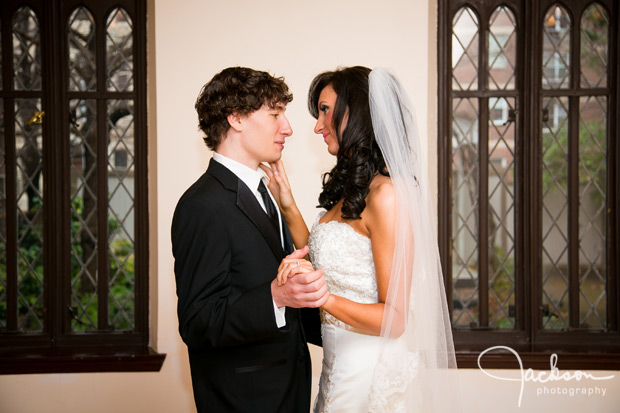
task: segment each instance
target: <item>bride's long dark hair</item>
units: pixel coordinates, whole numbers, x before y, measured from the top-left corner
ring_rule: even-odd
[[[311,83],[308,98],[308,107],[311,114],[318,119],[318,102],[321,91],[330,84],[337,96],[332,119],[339,146],[336,164],[332,170],[323,175],[323,189],[319,197],[319,206],[329,210],[342,198],[342,219],[359,219],[366,205],[365,199],[368,194],[370,182],[377,172],[388,177],[384,159],[375,139],[370,112],[368,79],[371,69],[359,65],[322,73],[316,76]],[[346,127],[342,130],[341,126],[348,108],[348,116]]]

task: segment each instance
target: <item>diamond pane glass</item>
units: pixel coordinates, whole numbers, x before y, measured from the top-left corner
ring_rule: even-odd
[[[606,97],[580,97],[579,148],[579,257],[580,302],[579,306],[580,324],[581,328],[605,329],[607,325],[606,312],[607,303],[606,298],[606,241],[607,215],[606,211],[607,165],[606,155],[607,151],[607,106]]]
[[[84,7],[79,7],[71,14],[68,24],[69,66],[69,91],[96,91],[96,55],[95,32],[95,24],[94,19],[90,12]]]
[[[452,171],[451,194],[452,220],[452,250],[453,326],[466,326],[477,325],[479,320],[478,309],[479,286],[478,277],[478,246],[479,236],[478,231],[479,215],[479,155],[478,148],[479,142],[478,99],[453,99],[452,104]]]
[[[13,18],[12,30],[13,44],[13,56],[14,88],[17,90],[41,90],[42,79],[41,72],[41,53],[39,24],[35,14],[30,7],[21,7],[15,14]]]
[[[134,162],[135,157],[134,142],[134,113],[133,100],[110,100],[107,105],[108,115],[108,197],[109,267],[109,323],[115,330],[128,330],[133,329],[135,321],[134,303],[135,299],[135,271],[134,267],[135,247],[135,234],[134,229],[135,201]]]
[[[542,184],[542,255],[543,311],[541,312],[543,328],[548,329],[560,329],[568,326],[568,183],[567,179],[568,149],[568,98],[564,97],[543,98],[543,108],[548,115],[542,126],[542,172],[541,176]]]
[[[43,284],[44,280],[43,245],[43,208],[44,204],[43,189],[43,181],[42,132],[41,124],[34,122],[30,122],[33,113],[42,111],[40,99],[15,99],[15,130],[16,170],[17,178],[16,189],[17,211],[17,251],[18,273],[18,329],[23,332],[38,332],[43,330],[43,313],[44,309]]]
[[[71,326],[72,331],[89,331],[97,328],[97,314],[98,310],[97,301],[97,273],[98,264],[97,243],[99,230],[97,224],[97,144],[96,121],[96,100],[84,100],[76,99],[70,101],[69,111],[71,118],[69,141],[71,181],[71,298],[72,315]]]
[[[116,8],[109,16],[107,20],[106,31],[106,89],[109,91],[133,91],[133,33],[132,20],[124,9]]]
[[[5,147],[4,109],[4,100],[0,98],[0,332],[5,331],[7,326],[7,295],[6,291],[7,283],[7,253],[6,249],[7,241],[7,218],[6,213],[7,209],[6,188],[6,170]]]
[[[515,328],[515,318],[509,309],[515,305],[515,216],[515,121],[508,121],[515,108],[515,98],[489,98],[488,156],[489,160],[488,173],[488,191],[489,279],[489,314],[490,326],[497,328]]]
[[[452,86],[453,90],[478,90],[478,84],[479,26],[477,17],[470,8],[466,7],[458,10],[454,17],[452,27]]]
[[[516,21],[512,12],[504,6],[496,8],[490,19],[488,39],[488,88],[491,90],[506,90],[515,88],[516,60]]]
[[[607,86],[608,50],[608,45],[609,21],[607,13],[600,5],[595,3],[587,8],[582,17],[580,29],[581,33],[580,59],[581,65],[581,86],[587,88]]]
[[[567,12],[563,7],[557,5],[551,7],[546,14],[543,24],[543,60],[542,58],[543,70],[542,83],[544,89],[563,89],[569,87],[570,73],[570,31],[571,23],[570,18]]]

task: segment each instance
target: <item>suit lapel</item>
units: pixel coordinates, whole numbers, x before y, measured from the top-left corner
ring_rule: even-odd
[[[253,194],[247,186],[237,176],[224,166],[217,161],[211,160],[207,172],[220,181],[224,187],[237,193],[237,198],[236,203],[239,208],[259,230],[272,250],[276,258],[279,260],[283,259],[285,255],[281,245],[280,237],[273,225]],[[284,245],[288,248],[286,241]]]

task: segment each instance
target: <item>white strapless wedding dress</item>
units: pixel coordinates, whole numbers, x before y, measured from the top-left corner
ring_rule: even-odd
[[[323,362],[318,395],[314,405],[314,412],[345,412],[349,413],[369,411],[369,397],[373,374],[379,354],[380,338],[354,328],[333,317],[328,313],[321,310],[323,353]],[[314,267],[323,269],[330,293],[361,303],[373,304],[378,302],[378,296],[374,264],[370,239],[356,232],[352,227],[345,223],[334,221],[318,223],[325,212],[321,212],[314,223],[309,239],[310,255]]]

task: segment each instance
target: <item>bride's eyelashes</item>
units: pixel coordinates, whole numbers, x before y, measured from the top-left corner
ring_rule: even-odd
[[[320,105],[319,110],[325,114],[327,114],[328,110],[329,110],[329,106],[322,104],[324,105]]]

